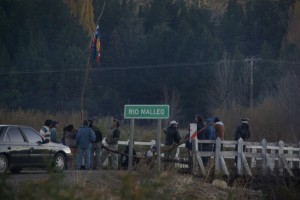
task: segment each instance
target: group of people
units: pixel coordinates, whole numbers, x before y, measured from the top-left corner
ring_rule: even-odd
[[[81,126],[76,130],[73,124],[67,125],[63,130],[63,137],[58,141],[57,136],[56,126],[59,122],[50,119],[47,119],[44,124],[40,130],[40,134],[45,140],[47,139],[52,142],[61,143],[69,147],[71,151],[73,156],[72,160],[68,161],[68,169],[100,169],[110,153],[112,161],[113,170],[118,168],[118,155],[108,150],[114,150],[118,150],[118,141],[120,137],[120,132],[119,128],[120,124],[118,120],[114,119],[112,123],[110,131],[106,138],[107,148],[101,149],[104,147],[102,143],[102,133],[98,127],[94,125],[93,120],[84,120]]]
[[[43,138],[45,140],[47,139],[52,142],[57,142],[55,143],[59,142],[57,136],[58,138],[56,127],[57,129],[56,125],[60,123],[54,120],[48,119],[43,123],[45,124],[41,127],[40,132],[40,134]]]
[[[105,139],[106,146],[104,146],[102,142],[103,138],[100,129],[94,125],[93,120],[84,120],[82,125],[76,131],[75,126],[71,124],[63,128],[63,136],[61,140],[58,140],[56,126],[60,123],[54,120],[47,119],[40,130],[40,135],[51,142],[62,143],[70,148],[73,156],[73,159],[68,162],[68,169],[101,169],[109,154],[111,159],[112,169],[118,170],[118,153],[118,143],[120,136],[119,121],[115,119],[112,121],[111,128]],[[217,138],[224,140],[224,134],[225,130],[224,123],[217,117],[209,118],[205,120],[201,115],[195,115],[194,123],[197,123],[197,140],[213,140]],[[164,131],[165,135],[165,146],[163,150],[165,163],[164,166],[165,170],[173,166],[170,163],[174,161],[178,145],[182,142],[182,137],[178,129],[178,122],[172,120]],[[247,118],[242,118],[234,133],[234,140],[238,141],[241,137],[244,141],[250,138],[250,128]],[[147,165],[153,166],[153,158],[157,151],[156,145],[154,143],[145,155]],[[121,167],[127,170],[128,164],[129,144],[121,157]],[[192,143],[190,139],[190,129],[183,141],[185,144],[189,154],[191,159]],[[215,148],[213,144],[198,144],[197,151],[211,151]],[[202,157],[203,164],[207,166],[209,157]],[[133,149],[134,158],[136,158],[136,153]],[[133,159],[133,166],[137,159]]]
[[[224,123],[217,117],[209,118],[205,120],[201,115],[197,114],[193,122],[197,124],[197,140],[214,140],[218,138],[224,141],[225,128]],[[165,161],[167,161],[164,167],[169,169],[170,165],[168,161],[175,159],[175,155],[177,148],[176,148],[180,142],[181,138],[181,134],[179,132],[177,127],[178,123],[174,120],[169,123],[168,129],[164,130],[165,134]],[[241,137],[244,141],[250,138],[250,129],[249,124],[247,118],[242,118],[239,125],[237,127],[234,134],[234,140],[238,141]],[[191,160],[192,153],[191,155],[192,149],[192,143],[190,139],[190,129],[188,133],[184,139],[185,144],[188,151],[189,157]],[[213,151],[215,147],[213,144],[204,144],[198,143],[198,151]],[[205,167],[208,163],[209,157],[202,157],[203,163]],[[223,149],[223,146],[220,147]]]

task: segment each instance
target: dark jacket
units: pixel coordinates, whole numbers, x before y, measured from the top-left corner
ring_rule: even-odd
[[[208,125],[206,129],[204,130],[203,135],[203,140],[215,140],[216,136],[215,135],[215,130],[212,125]],[[201,144],[203,145],[198,145],[198,150],[201,151],[212,151],[213,149],[213,144]]]
[[[236,141],[240,139],[238,138],[243,138],[241,139],[246,140],[250,138],[251,133],[250,129],[249,124],[245,123],[240,123],[236,129],[234,136],[234,140],[236,140]]]
[[[205,131],[204,134],[204,139],[207,140],[212,140],[216,139],[216,137],[215,130],[212,125],[208,125],[208,126]]]
[[[75,148],[77,146],[76,142],[76,138],[77,132],[75,131],[66,131],[65,134],[64,139],[66,147],[67,146],[71,148]]]
[[[123,155],[121,157],[121,167],[122,165],[123,169],[127,169],[129,164],[129,146],[126,146],[124,151],[125,152],[123,153],[127,155]],[[135,149],[133,149],[133,155],[132,164],[134,167],[137,162],[137,159],[136,154],[137,156]]]
[[[166,129],[168,130],[164,131],[166,135],[165,140],[165,145],[171,145],[175,143],[176,144],[178,144],[180,141],[181,137],[179,132],[175,126],[171,125]]]
[[[99,143],[100,142],[101,143],[103,138],[102,135],[102,133],[98,127],[94,126],[90,127],[92,128],[96,136],[95,142],[93,143]]]
[[[201,129],[204,128],[204,124],[202,123],[197,123],[197,139],[200,140],[204,140],[205,138],[205,134],[204,136],[205,130],[203,130],[200,132]]]
[[[117,128],[112,128],[109,133],[107,137],[106,138],[106,143],[112,145],[117,145],[120,137],[120,130]]]

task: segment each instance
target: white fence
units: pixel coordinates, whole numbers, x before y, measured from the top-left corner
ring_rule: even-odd
[[[200,167],[200,170],[203,175],[206,175],[206,170],[204,166],[202,161],[202,157],[208,156],[214,159],[215,163],[215,171],[217,174],[222,173],[229,175],[229,171],[227,166],[225,160],[231,160],[235,161],[235,157],[237,162],[230,162],[236,165],[237,173],[239,176],[244,174],[252,176],[252,172],[251,169],[256,169],[255,171],[261,168],[263,175],[269,172],[283,174],[285,169],[290,176],[294,176],[292,169],[296,168],[300,170],[300,143],[296,144],[284,144],[283,140],[276,143],[269,143],[264,139],[260,142],[245,142],[241,139],[238,141],[222,141],[218,138],[217,140],[206,140],[198,141],[201,144],[213,144],[215,147],[215,151],[211,150],[213,151],[200,152],[194,149],[194,155],[196,158],[198,165],[193,165],[193,172],[198,174],[198,166]],[[197,141],[193,141],[196,145]]]
[[[245,142],[241,139],[238,141],[233,141],[221,140],[218,138],[215,140],[193,140],[193,173],[197,175],[200,171],[204,175],[208,174],[201,158],[208,157],[215,160],[214,161],[215,174],[222,174],[230,175],[229,170],[232,166],[226,165],[227,160],[228,164],[235,165],[238,175],[246,174],[247,175],[252,176],[252,171],[250,169],[261,170],[264,175],[269,172],[283,174],[285,170],[290,176],[294,176],[292,169],[300,169],[300,142],[297,144],[286,144],[282,141],[275,143],[269,143],[264,139],[260,142]],[[210,151],[198,151],[197,142],[201,145],[210,144],[215,147]],[[149,146],[156,143],[154,140],[147,142],[141,142],[135,141],[134,145]],[[185,148],[185,144],[181,144],[178,148],[176,156],[181,159],[188,159],[182,157],[180,149]],[[127,145],[129,141],[119,141],[119,145]],[[235,158],[237,162],[235,164]]]

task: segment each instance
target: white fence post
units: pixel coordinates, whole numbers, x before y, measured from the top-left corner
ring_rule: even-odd
[[[293,152],[292,148],[294,147],[290,146],[288,147],[291,149],[288,150],[288,154],[291,155],[291,161],[287,162],[289,163],[289,166],[292,170],[293,166]]]
[[[256,157],[252,157],[251,160],[251,168],[255,168],[256,166]],[[251,150],[252,154],[256,154],[257,153],[257,149],[256,148],[252,148]]]
[[[238,155],[237,163],[237,167],[238,175],[241,175],[242,173],[242,155],[241,155],[243,151],[243,141],[241,137],[238,141],[238,148],[237,157]]]
[[[267,143],[266,139],[263,139],[261,143],[262,145],[262,166],[263,174],[266,174],[267,168],[267,155],[266,157],[267,153]]]
[[[284,142],[283,141],[279,141],[278,157],[278,162],[279,172],[281,176],[283,173],[283,164],[284,166],[282,159],[281,161],[281,156],[279,155],[283,155],[284,151],[283,149],[284,145]]]
[[[221,144],[221,139],[218,137],[216,140],[215,156],[215,170],[216,174],[219,174],[220,172],[220,160]]]
[[[193,163],[193,174],[197,174],[198,169],[197,160],[198,144],[198,139],[196,138],[195,137],[192,141],[192,147]]]
[[[274,159],[276,154],[275,149],[271,149],[271,151],[272,159],[270,156],[270,167],[273,172],[275,168],[275,159]]]

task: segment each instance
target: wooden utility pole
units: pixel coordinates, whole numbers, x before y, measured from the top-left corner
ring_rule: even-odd
[[[94,36],[92,35],[89,45],[89,53],[86,68],[84,81],[81,93],[80,105],[81,115],[81,121],[83,124],[84,114],[84,96],[87,83],[89,73],[90,65],[90,61],[92,50],[91,52],[91,47],[92,41]],[[100,14],[96,22],[96,27],[99,23],[105,8],[106,2],[105,0]]]
[[[250,95],[249,100],[249,106],[251,110],[253,107],[253,77],[254,65],[254,61],[256,61],[260,60],[260,58],[250,57],[252,58],[247,58],[246,57],[245,62],[250,62],[250,87],[249,91],[250,93],[249,97]]]

